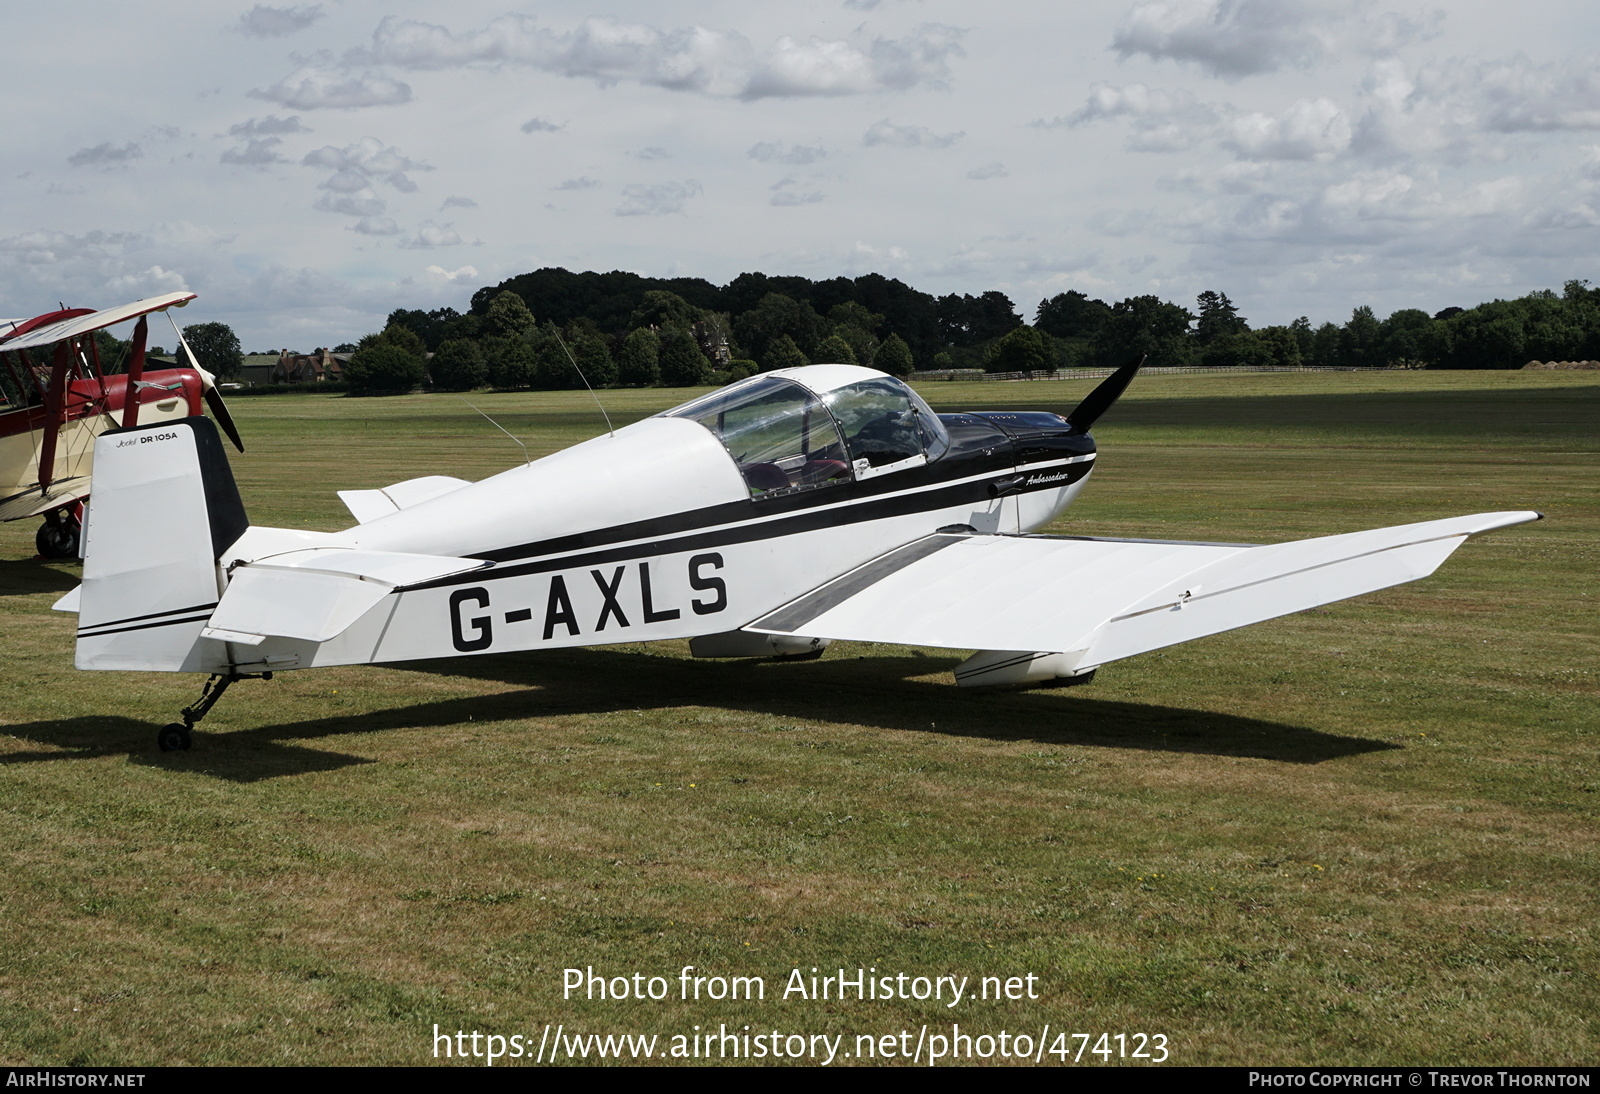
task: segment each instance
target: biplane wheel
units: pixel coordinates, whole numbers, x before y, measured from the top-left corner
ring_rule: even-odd
[[[165,726],[159,731],[157,740],[160,751],[167,752],[191,749],[192,737],[189,727],[181,723],[173,723]]]
[[[36,532],[36,548],[40,556],[47,559],[60,560],[76,558],[79,552],[80,527],[77,521],[68,515],[57,519],[47,519]]]

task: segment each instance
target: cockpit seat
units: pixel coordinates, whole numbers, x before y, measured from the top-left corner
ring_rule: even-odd
[[[774,463],[766,462],[743,464],[741,469],[752,491],[765,491],[788,488],[791,484],[788,475]]]
[[[842,460],[822,459],[814,459],[805,463],[800,470],[796,481],[801,484],[810,485],[826,482],[848,473],[848,466]]]

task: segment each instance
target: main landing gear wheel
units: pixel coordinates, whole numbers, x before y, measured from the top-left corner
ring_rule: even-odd
[[[161,751],[170,752],[190,749],[192,745],[192,735],[189,727],[181,723],[171,723],[162,728],[158,734],[158,744]]]
[[[58,511],[48,514],[36,534],[36,548],[39,555],[49,560],[64,560],[78,558],[81,530],[78,520],[71,514]]]

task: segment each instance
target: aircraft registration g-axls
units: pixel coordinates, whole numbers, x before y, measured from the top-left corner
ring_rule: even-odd
[[[87,515],[84,581],[56,607],[80,613],[75,662],[78,668],[212,673],[200,699],[159,734],[162,749],[188,748],[191,728],[233,680],[292,669],[687,637],[696,657],[813,656],[834,639],[978,650],[954,670],[960,685],[1085,682],[1103,663],[1427,576],[1469,536],[1539,518],[1533,511],[1481,514],[1272,545],[1035,535],[1082,491],[1097,454],[1089,428],[1135,377],[1138,363],[1117,370],[1066,416],[1040,412],[937,414],[905,383],[861,366],[817,365],[765,373],[477,483],[430,475],[380,489],[339,492],[358,524],[337,534],[250,526],[214,425],[202,416],[104,433],[95,444],[96,490]]]

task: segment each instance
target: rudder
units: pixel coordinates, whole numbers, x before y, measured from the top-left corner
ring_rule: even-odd
[[[218,603],[221,585],[216,560],[249,526],[216,426],[207,418],[197,416],[145,426],[107,431],[96,440],[94,463],[95,481],[85,524],[84,577],[79,598],[79,626],[75,662],[77,668],[207,672],[225,670],[228,660],[225,644],[199,635]]]

